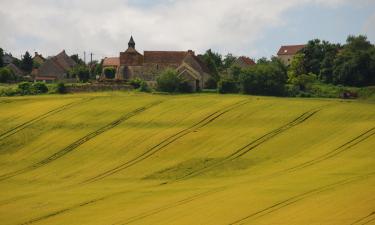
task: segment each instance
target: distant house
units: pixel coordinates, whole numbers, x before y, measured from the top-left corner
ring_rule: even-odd
[[[74,60],[72,60],[66,53],[64,49],[62,52],[55,56],[48,58],[38,69],[35,73],[35,75],[34,80],[38,81],[39,80],[50,81],[61,80],[69,78],[68,75],[69,70],[73,68],[76,64]]]
[[[2,58],[3,58],[3,61],[4,65],[7,65],[12,63],[16,60],[11,54],[5,53]]]
[[[135,48],[135,43],[133,37],[131,37],[126,51],[120,53],[118,57],[105,58],[103,62],[103,69],[110,67],[114,67],[116,70],[116,75],[114,79],[108,78],[102,73],[101,80],[130,80],[135,78],[139,78],[149,82],[155,82],[159,74],[163,71],[168,68],[176,69],[180,76],[184,77],[188,81],[194,91],[195,90],[202,89],[204,84],[208,79],[210,75],[208,69],[200,58],[195,55],[194,51],[189,50],[187,51],[144,51],[143,55],[138,52]]]
[[[253,61],[255,60],[249,59],[251,58],[244,56],[242,56],[238,58],[233,64],[233,66],[237,66],[241,68],[247,68],[255,65],[257,64]]]
[[[40,65],[41,65],[47,60],[40,54],[37,53],[39,52],[35,52],[34,55],[33,59],[32,57],[34,63],[36,63]]]
[[[290,65],[291,62],[294,56],[299,52],[306,46],[304,45],[288,45],[286,46],[281,46],[277,54],[278,58],[286,65]]]
[[[12,63],[10,63],[5,67],[8,68],[12,71],[15,76],[21,77],[25,75],[24,71],[23,71],[14,64]]]

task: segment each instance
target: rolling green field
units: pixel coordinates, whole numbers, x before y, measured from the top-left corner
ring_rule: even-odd
[[[344,225],[375,224],[375,102],[365,101],[347,101],[336,99],[305,99],[209,94],[179,95],[174,96],[119,92],[107,93],[18,97],[0,99],[0,225],[51,224],[55,225],[110,224],[210,224],[214,225],[229,224],[284,224],[311,224]]]

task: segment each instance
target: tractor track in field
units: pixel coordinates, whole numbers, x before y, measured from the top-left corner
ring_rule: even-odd
[[[375,211],[366,216],[360,218],[354,222],[349,225],[364,225],[369,223],[375,220]]]
[[[222,190],[222,188],[215,188],[215,189],[203,192],[169,204],[149,211],[140,214],[132,217],[125,221],[124,224],[128,224],[144,218],[158,213],[164,211],[168,209],[182,205],[203,197],[216,193]],[[55,211],[42,216],[31,219],[25,222],[18,224],[21,225],[27,225],[35,223],[69,212],[82,207],[86,206],[117,196],[124,194],[129,192],[118,192],[98,198],[92,200],[86,201],[80,203],[67,208]]]
[[[17,175],[31,171],[43,166],[60,158],[69,153],[78,147],[101,134],[117,126],[123,122],[141,113],[154,106],[161,104],[164,101],[157,101],[136,109],[122,116],[116,120],[104,126],[99,129],[88,134],[74,142],[68,146],[39,162],[25,168],[12,172],[6,174],[0,175],[0,181],[13,177]]]
[[[201,120],[193,125],[174,134],[165,139],[144,152],[140,155],[120,165],[107,171],[89,179],[81,183],[89,183],[97,181],[105,178],[130,167],[138,163],[139,163],[155,154],[174,142],[183,137],[195,131],[196,130],[204,127],[211,123],[218,118],[234,109],[246,104],[250,102],[249,100],[245,100],[238,102],[215,112],[205,117]]]
[[[236,159],[246,154],[260,145],[266,142],[276,136],[290,129],[291,128],[301,124],[313,116],[321,110],[325,106],[310,110],[305,112],[290,122],[278,128],[273,130],[254,140],[234,152],[220,161],[216,163],[209,165],[198,170],[193,171],[181,177],[173,182],[184,180],[191,177],[195,176],[201,173],[211,169],[215,167]]]
[[[223,189],[221,188],[217,188],[212,190],[211,190],[200,193],[186,198],[154,209],[144,212],[135,216],[128,218],[126,221],[118,223],[122,225],[123,225],[132,223],[143,219],[147,217],[152,216],[159,213],[167,210],[173,208],[189,203],[193,201],[221,191]]]
[[[361,143],[374,135],[375,135],[375,127],[372,128],[362,133],[358,136],[345,143],[342,145],[331,151],[313,159],[298,165],[287,169],[280,172],[291,172],[295,171],[311,166],[315,164],[326,160],[336,156]]]
[[[15,134],[24,129],[30,126],[35,123],[40,121],[48,117],[58,113],[65,110],[69,109],[75,106],[76,105],[84,103],[92,100],[96,98],[97,97],[93,97],[91,98],[87,98],[77,101],[58,107],[45,113],[34,118],[6,131],[5,132],[0,134],[0,141],[10,136]]]
[[[322,186],[292,197],[274,204],[270,206],[250,214],[233,222],[229,223],[229,225],[239,224],[247,220],[252,219],[256,219],[260,217],[264,216],[288,206],[305,199],[316,194],[326,191],[348,184],[358,181],[364,180],[374,175],[375,175],[375,172],[367,174],[353,177],[346,179],[330,184]]]
[[[88,201],[83,202],[79,204],[75,205],[71,207],[56,211],[30,220],[19,224],[20,225],[27,225],[39,222],[46,219],[57,216],[64,213],[71,211],[78,208],[93,204],[97,202],[101,201],[113,196],[114,194],[112,195],[103,197]]]

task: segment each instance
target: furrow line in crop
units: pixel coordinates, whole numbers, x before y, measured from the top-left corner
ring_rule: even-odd
[[[329,152],[314,159],[308,161],[296,166],[283,171],[284,172],[290,172],[305,168],[306,167],[311,166],[315,164],[326,160],[336,156],[341,153],[357,145],[366,140],[375,134],[375,127],[365,132],[354,138],[342,145],[332,151]]]
[[[212,190],[211,190],[200,193],[181,200],[160,207],[140,214],[127,219],[126,221],[119,223],[123,225],[128,224],[129,224],[157,214],[159,213],[167,210],[173,208],[189,203],[195,200],[200,199],[209,195],[212,194],[216,193],[222,190],[222,188],[217,188]]]
[[[364,224],[368,224],[368,223],[373,221],[374,219],[375,221],[375,211],[371,213],[370,214],[360,218],[354,222],[349,225],[353,225],[360,224],[362,225]]]
[[[141,162],[155,154],[174,142],[183,137],[193,132],[197,129],[203,128],[203,127],[208,125],[221,116],[228,112],[249,102],[248,100],[244,100],[246,101],[241,101],[234,104],[230,106],[212,113],[193,125],[179,132],[172,135],[144,152],[140,155],[118,166],[98,175],[87,180],[82,183],[88,183],[97,181],[121,171]]]
[[[154,106],[159,105],[163,101],[158,101],[139,108],[135,110],[124,115],[118,119],[93,132],[88,134],[61,150],[55,153],[47,158],[40,161],[39,162],[25,168],[16,171],[1,175],[0,177],[0,181],[13,177],[17,175],[31,171],[43,166],[60,158],[69,153],[78,147],[101,134],[117,126],[123,122]]]
[[[76,105],[93,100],[95,97],[93,98],[85,98],[85,99],[70,103],[59,107],[49,111],[26,122],[23,123],[9,130],[4,132],[5,133],[0,134],[0,141],[10,136],[15,134],[20,131],[30,126],[35,123],[40,121],[62,111],[69,109],[75,106]]]
[[[375,172],[367,174],[353,177],[346,179],[327,185],[314,189],[292,197],[274,204],[261,210],[252,213],[244,217],[233,222],[229,223],[230,225],[237,224],[243,224],[243,222],[251,219],[255,219],[269,214],[273,212],[277,211],[283,208],[312,196],[313,196],[322,192],[331,190],[331,189],[335,188],[358,181],[364,180],[374,175],[375,175]]]
[[[260,137],[237,150],[222,160],[219,161],[215,163],[202,168],[203,169],[196,170],[191,172],[176,180],[177,181],[187,179],[187,178],[195,176],[201,173],[211,169],[224,163],[228,161],[236,159],[242,156],[264,143],[276,136],[286,131],[291,128],[296,126],[304,122],[311,117],[321,110],[321,108],[317,108],[319,109],[311,110],[305,112],[296,118],[292,121],[272,131],[265,134]]]

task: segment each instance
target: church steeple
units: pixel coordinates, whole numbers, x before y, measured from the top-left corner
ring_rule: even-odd
[[[129,41],[128,46],[130,48],[136,49],[135,48],[135,42],[132,36],[131,37]]]

